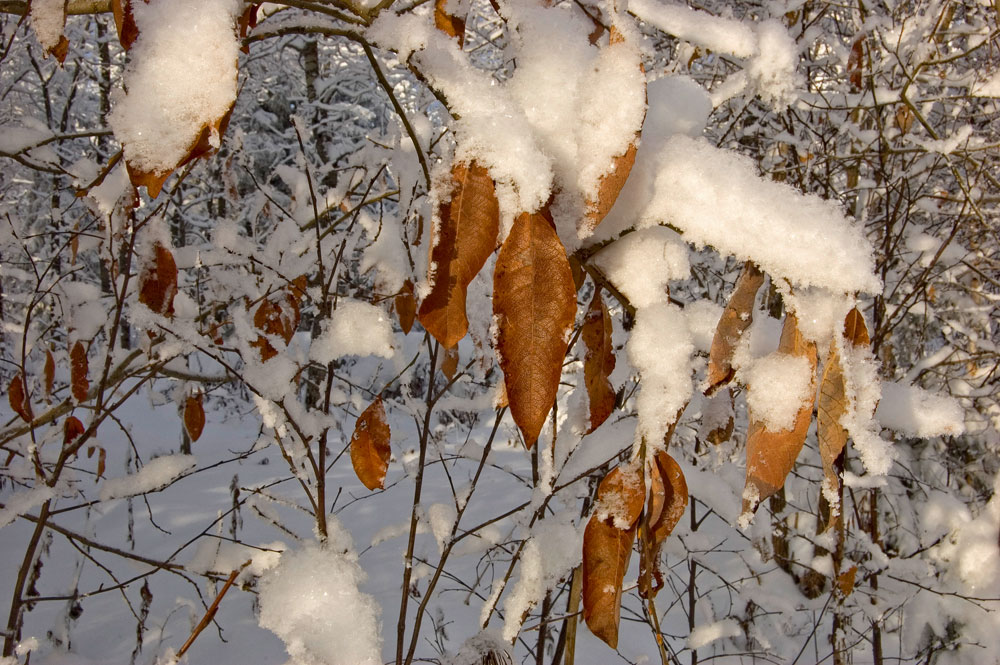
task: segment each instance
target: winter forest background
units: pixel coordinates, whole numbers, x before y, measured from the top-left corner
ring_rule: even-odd
[[[1000,296],[1000,31],[997,4],[985,0],[729,2],[481,0],[110,0],[0,0],[0,386],[0,664],[189,663],[407,664],[1000,663],[1000,531],[997,301]]]

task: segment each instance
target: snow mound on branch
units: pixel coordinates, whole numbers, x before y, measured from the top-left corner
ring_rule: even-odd
[[[144,171],[161,173],[173,169],[189,152],[203,130],[226,114],[236,98],[239,43],[235,31],[239,3],[234,0],[155,0],[131,4],[139,34],[130,51],[130,61],[125,71],[124,81],[127,92],[117,98],[108,119],[116,137],[124,146],[124,156],[129,164]],[[218,144],[219,136],[211,138]]]
[[[178,454],[159,457],[146,463],[138,473],[118,478],[106,480],[100,490],[100,501],[106,501],[138,495],[168,486],[176,480],[186,471],[196,465],[195,456]]]
[[[948,435],[958,436],[965,431],[964,414],[961,405],[952,398],[935,394],[915,386],[906,386],[891,382],[884,382],[882,386],[881,398],[875,416],[881,425],[906,435],[921,438]]]
[[[628,299],[635,308],[651,306],[666,301],[668,281],[686,278],[690,273],[689,251],[677,233],[668,228],[656,226],[625,235],[595,255],[592,260],[604,274]]]
[[[322,333],[314,341],[310,350],[310,359],[323,364],[348,355],[366,356],[371,355],[387,358],[393,356],[394,338],[391,322],[387,314],[379,307],[359,301],[341,301],[325,326]]]
[[[665,144],[653,198],[643,214],[640,227],[666,222],[679,229],[686,240],[698,246],[712,246],[721,253],[756,262],[766,272],[801,286],[816,286],[842,292],[879,292],[882,284],[874,274],[872,251],[861,230],[847,219],[836,204],[813,195],[803,195],[790,186],[760,178],[750,158],[711,146],[707,141],[680,135],[670,138]]]
[[[273,632],[285,642],[291,665],[378,665],[382,662],[379,618],[381,609],[370,595],[360,592],[358,587],[366,577],[350,544],[337,542],[350,538],[336,522],[331,522],[333,536],[327,545],[308,544],[302,549],[282,554],[279,564],[261,577],[259,598],[260,610],[259,625]]]

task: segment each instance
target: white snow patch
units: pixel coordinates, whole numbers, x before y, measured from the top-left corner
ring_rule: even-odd
[[[370,595],[360,592],[358,587],[366,578],[352,549],[331,542],[326,545],[308,544],[300,550],[283,553],[277,566],[263,575],[259,584],[260,626],[273,632],[284,641],[292,664],[297,665],[377,665],[381,663],[380,608]]]
[[[642,383],[636,402],[638,417],[636,437],[643,437],[654,450],[661,446],[668,427],[673,422],[693,391],[692,370],[693,342],[683,311],[671,304],[659,304],[638,310],[634,327],[626,348],[630,363],[640,372]]]
[[[724,619],[724,620],[705,625],[698,626],[691,630],[687,643],[687,647],[691,649],[699,649],[717,640],[725,638],[739,636],[742,632],[738,622],[733,619]]]
[[[755,419],[760,419],[769,431],[789,430],[793,427],[796,415],[805,403],[813,398],[813,375],[811,363],[805,357],[782,353],[774,353],[757,360],[748,367],[741,369],[741,380],[748,386],[747,397],[748,408]]]
[[[906,386],[892,382],[885,382],[882,386],[882,397],[875,414],[876,418],[882,426],[892,429],[908,436],[923,438],[946,435],[958,436],[965,431],[964,413],[958,401],[950,397],[936,394],[916,386]]]
[[[203,129],[226,114],[235,100],[237,91],[237,64],[240,46],[235,29],[239,4],[234,0],[153,0],[133,3],[132,8],[139,34],[130,51],[130,60],[124,75],[126,93],[117,97],[108,120],[118,140],[122,142],[128,163],[145,171],[162,173],[175,167],[195,144]],[[220,138],[217,134],[209,138],[213,145],[218,145]]]
[[[4,502],[4,507],[0,509],[0,529],[11,523],[18,515],[25,514],[56,496],[55,490],[47,486],[42,486],[18,492],[6,498]]]
[[[196,458],[192,455],[177,454],[158,457],[149,461],[137,473],[118,478],[106,480],[101,487],[99,500],[104,501],[134,496],[161,489],[171,484],[186,471],[196,465]]]
[[[878,292],[881,283],[874,274],[872,251],[860,228],[848,221],[837,205],[813,195],[804,195],[786,184],[766,180],[758,176],[753,162],[747,157],[713,147],[707,141],[675,135],[665,143],[653,198],[643,214],[640,226],[649,226],[665,222],[681,230],[685,240],[699,246],[710,245],[721,253],[756,262],[764,271],[802,286],[819,286],[837,292]]]
[[[592,261],[604,274],[629,300],[634,307],[641,308],[661,303],[666,301],[669,281],[687,278],[690,272],[689,253],[686,245],[675,231],[661,226],[654,226],[625,235],[596,254]]]
[[[393,355],[394,339],[391,322],[387,314],[379,307],[360,301],[341,300],[322,331],[310,347],[310,359],[323,364],[348,355],[366,356],[371,355],[388,358]]]

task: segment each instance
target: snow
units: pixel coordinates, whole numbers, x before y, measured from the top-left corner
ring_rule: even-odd
[[[523,548],[520,561],[520,576],[504,601],[505,622],[502,636],[505,642],[512,642],[519,633],[523,617],[544,598],[546,592],[569,574],[582,561],[582,532],[567,521],[561,522],[553,517],[537,526]]]
[[[872,251],[860,228],[848,220],[837,205],[813,195],[804,195],[788,185],[762,179],[750,159],[712,146],[706,141],[678,135],[665,142],[653,198],[643,214],[640,227],[665,222],[679,229],[687,241],[699,246],[709,246],[742,260],[752,260],[773,277],[782,277],[799,286],[816,286],[843,292],[878,292],[882,286],[875,275]]]
[[[676,420],[678,413],[693,393],[692,366],[691,358],[694,352],[694,344],[682,310],[673,305],[663,303],[640,309],[637,313],[634,327],[626,347],[629,362],[639,371],[642,382],[636,402],[638,417],[635,440],[644,439],[653,451],[662,447],[664,437],[670,424]]]
[[[130,51],[130,61],[125,70],[124,81],[127,92],[115,99],[108,121],[117,139],[123,144],[125,158],[129,164],[145,172],[160,173],[169,171],[182,161],[196,142],[203,129],[222,118],[234,103],[237,90],[237,64],[240,46],[235,30],[239,4],[234,0],[154,0],[148,4],[137,2],[132,7],[139,34]],[[218,146],[220,138],[217,134],[210,138],[211,144]]]
[[[290,658],[289,665],[377,665],[382,663],[380,637],[380,609],[372,597],[357,588],[366,578],[349,543],[330,542],[325,545],[310,543],[297,550],[282,553],[279,564],[262,576],[259,583],[260,625],[278,635],[285,643]]]
[[[366,356],[370,355],[388,358],[394,354],[394,337],[391,320],[384,310],[376,306],[359,301],[341,300],[325,325],[322,332],[313,342],[310,348],[310,360],[324,364],[349,355]]]
[[[627,234],[592,257],[592,262],[637,309],[665,302],[670,281],[689,277],[690,267],[687,247],[676,232],[664,227],[654,226]]]
[[[723,307],[710,300],[702,299],[686,303],[684,311],[696,350],[702,353],[709,353],[716,329],[723,312]]]
[[[716,53],[731,55],[747,61],[745,72],[739,72],[722,84],[732,89],[721,96],[715,89],[712,94],[723,99],[739,93],[748,85],[767,104],[776,110],[782,110],[795,99],[795,91],[802,86],[795,69],[798,64],[798,50],[794,41],[781,23],[773,19],[754,24],[734,19],[714,16],[706,12],[681,5],[653,0],[632,0],[628,6],[630,11],[646,22],[667,33]]]
[[[908,436],[923,438],[946,435],[957,436],[965,431],[964,412],[957,400],[947,396],[938,395],[916,386],[907,386],[892,382],[883,382],[882,387],[882,398],[874,415],[882,426],[889,428]]]
[[[456,139],[455,162],[477,162],[487,168],[496,182],[503,226],[506,230],[516,213],[536,211],[549,200],[554,185],[574,202],[555,207],[557,228],[564,243],[572,249],[579,243],[574,213],[580,213],[584,199],[595,199],[601,177],[611,170],[614,157],[624,154],[640,128],[646,111],[645,77],[641,70],[639,49],[625,42],[598,48],[588,42],[592,24],[581,14],[566,7],[547,7],[522,1],[507,3],[512,45],[519,65],[509,80],[500,84],[487,73],[474,68],[454,40],[442,37],[425,17],[381,14],[366,33],[371,41],[396,50],[401,61],[412,56],[432,85],[443,93],[457,119],[450,127]]]
[[[687,640],[687,647],[691,649],[699,649],[717,640],[732,637],[736,637],[742,634],[742,630],[738,622],[732,618],[716,622],[697,626],[691,631]]]
[[[64,0],[32,0],[30,4],[30,21],[41,45],[48,51],[54,49],[59,43],[63,35],[66,7]]]
[[[813,373],[811,364],[807,358],[784,353],[774,353],[755,361],[740,370],[740,380],[748,386],[747,403],[753,417],[763,422],[765,428],[771,431],[790,430],[793,426],[796,415],[805,403],[813,398]]]
[[[15,520],[18,515],[26,514],[56,496],[55,490],[47,486],[42,486],[27,490],[23,490],[13,494],[5,499],[3,508],[0,508],[0,528],[5,527]]]
[[[196,465],[195,456],[183,454],[160,456],[145,463],[139,472],[122,477],[106,480],[101,487],[100,494],[101,501],[130,497],[149,492],[168,486],[188,470]]]

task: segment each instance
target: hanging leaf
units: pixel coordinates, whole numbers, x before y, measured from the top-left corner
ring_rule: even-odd
[[[833,340],[823,371],[817,408],[817,434],[826,487],[839,490],[841,481],[836,468],[836,461],[843,452],[849,434],[841,423],[842,417],[847,413],[848,403],[841,355],[838,349],[837,340]],[[845,322],[843,343],[857,348],[868,347],[870,340],[862,314],[855,308],[848,313]]]
[[[45,364],[42,368],[42,376],[45,386],[45,395],[46,399],[52,396],[52,388],[55,384],[56,380],[56,359],[52,357],[52,349],[45,349]]]
[[[861,91],[863,84],[864,36],[859,36],[854,42],[849,55],[847,67],[849,81],[854,91]]]
[[[369,490],[382,489],[391,453],[390,444],[390,432],[382,399],[378,397],[361,415],[356,424],[350,443],[350,453],[354,470],[358,478]]]
[[[840,593],[841,597],[845,598],[851,594],[855,587],[855,582],[857,570],[858,570],[857,565],[852,565],[849,569],[837,576],[837,587]]]
[[[69,416],[64,423],[64,432],[63,443],[64,447],[71,444],[80,436],[85,432],[85,428],[82,422],[74,416]]]
[[[719,445],[731,439],[734,430],[735,420],[735,402],[731,387],[726,386],[708,398],[702,409],[701,425],[699,429],[699,438],[713,445]]]
[[[750,424],[747,440],[747,469],[746,486],[744,492],[741,522],[748,520],[759,504],[783,486],[787,475],[791,470],[803,446],[810,425],[815,391],[815,380],[810,386],[808,399],[804,401],[797,412],[791,429],[774,431],[766,429],[762,421],[750,414]],[[811,368],[811,374],[815,375],[817,363],[817,353],[815,344],[804,339],[798,329],[796,317],[790,313],[786,316],[777,352],[807,358]]]
[[[706,395],[711,395],[720,387],[730,382],[734,373],[732,366],[733,353],[741,338],[752,322],[754,305],[757,293],[764,281],[764,276],[754,263],[747,261],[744,266],[718,324],[712,342],[707,377]]]
[[[78,402],[84,402],[87,398],[89,387],[89,380],[88,378],[89,368],[86,349],[81,341],[77,341],[72,348],[70,353],[71,369],[71,392],[73,396]]]
[[[473,162],[470,166],[463,163],[455,165],[452,171],[452,190],[439,208],[439,219],[434,231],[429,260],[429,279],[432,284],[430,293],[420,305],[419,317],[423,327],[446,348],[454,347],[469,329],[466,311],[466,292],[468,286],[481,269],[495,248],[499,229],[499,205],[495,195],[495,186],[486,169]]]
[[[400,323],[401,328],[404,334],[408,334],[412,328],[416,312],[416,302],[414,294],[414,286],[411,280],[406,280],[401,290],[396,296],[394,300],[394,308]]]
[[[459,356],[458,347],[456,346],[449,349],[444,349],[444,356],[441,365],[441,369],[445,376],[450,380],[454,378],[457,372]]]
[[[120,43],[125,51],[129,50],[139,34],[132,11],[132,4],[131,0],[112,0],[112,11]]]
[[[614,389],[609,378],[616,365],[611,336],[612,328],[610,315],[602,297],[600,288],[597,288],[588,309],[581,332],[581,338],[585,347],[584,368],[584,379],[589,402],[589,425],[587,433],[593,432],[609,417],[614,408],[616,397]]]
[[[523,213],[515,221],[512,229],[501,249],[495,266],[493,305],[497,329],[497,350],[506,385],[512,415],[522,432],[529,449],[537,439],[547,415],[555,401],[564,358],[575,315],[576,301],[571,271],[564,248],[557,235],[547,211],[531,214]]]
[[[184,427],[191,441],[194,442],[200,438],[206,421],[203,403],[203,396],[200,391],[192,395],[189,395],[186,399],[183,414],[183,421]]]
[[[174,258],[169,249],[158,242],[153,246],[153,255],[141,272],[139,278],[139,302],[145,305],[154,312],[171,318],[174,312],[173,302],[178,290],[177,284],[178,272]]]
[[[435,0],[434,19],[436,28],[450,37],[457,39],[459,48],[464,47],[465,25],[465,19],[448,13],[446,6],[449,0]]]
[[[30,405],[30,401],[27,397],[23,378],[21,374],[17,374],[11,381],[8,390],[8,401],[13,411],[22,418],[25,422],[29,423],[34,419]]]
[[[266,336],[271,335],[282,338],[286,345],[290,342],[300,322],[300,312],[297,299],[291,292],[281,292],[272,299],[268,298],[263,299],[254,314],[254,326],[263,333],[255,341],[250,343],[251,347],[258,348],[261,356],[261,361],[265,362],[279,353],[268,340]]]
[[[642,122],[636,130],[635,136],[624,152],[613,159],[611,169],[600,178],[597,199],[587,201],[583,223],[587,230],[592,231],[601,223],[613,206],[626,182],[634,165]],[[624,35],[613,25],[610,30],[610,38],[608,42],[612,45],[624,42]],[[595,34],[599,34],[595,29]]]
[[[238,31],[241,41],[245,40],[250,31],[257,26],[258,20],[257,13],[260,7],[259,3],[248,4],[238,19]],[[244,43],[241,47],[241,51],[246,54],[249,54],[249,44]]]
[[[623,578],[627,570],[644,500],[644,489],[640,475],[634,470],[615,468],[602,481],[598,489],[595,512],[589,520],[584,534],[582,572],[583,616],[591,632],[613,648],[617,648]]]
[[[666,451],[658,451],[648,465],[649,489],[649,497],[646,522],[647,526],[640,548],[640,564],[639,587],[640,595],[644,598],[653,597],[664,586],[660,565],[660,553],[663,545],[683,515],[689,500],[686,482],[682,471],[676,461]]]

